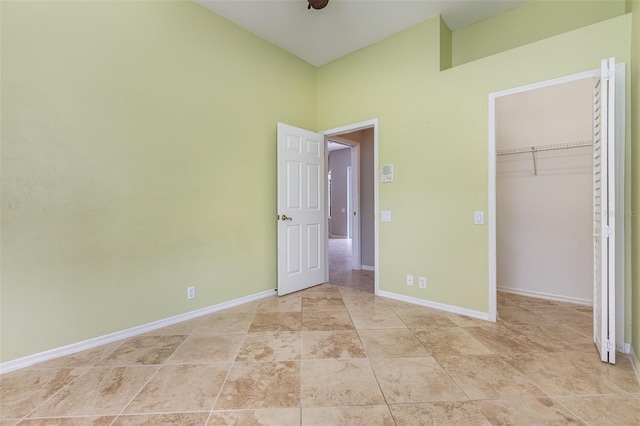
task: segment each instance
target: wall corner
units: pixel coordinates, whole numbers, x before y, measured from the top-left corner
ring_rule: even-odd
[[[450,29],[440,15],[439,20],[439,45],[440,53],[439,57],[440,61],[440,71],[448,69],[452,67],[452,33]]]

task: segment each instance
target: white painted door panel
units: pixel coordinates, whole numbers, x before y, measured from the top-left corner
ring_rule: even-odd
[[[325,215],[324,200],[325,170],[324,139],[322,135],[278,122],[278,174],[277,178],[278,232],[278,295],[283,295],[304,289],[324,282],[325,264],[323,239],[325,231]]]

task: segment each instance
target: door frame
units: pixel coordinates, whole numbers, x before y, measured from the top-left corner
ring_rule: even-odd
[[[497,318],[497,211],[496,168],[496,113],[495,106],[497,98],[514,94],[566,83],[587,78],[600,78],[601,70],[597,68],[592,70],[526,85],[489,94],[488,177],[489,183],[488,187],[489,275],[489,320],[495,322]],[[616,116],[615,130],[616,158],[616,213],[624,212],[625,200],[625,149],[626,145],[625,122],[625,80],[626,76],[625,63],[618,63],[616,67],[616,111],[620,111]],[[615,302],[616,310],[616,342],[617,350],[625,353],[629,353],[630,347],[625,340],[625,296],[626,283],[625,216],[616,223],[616,298]]]
[[[347,166],[347,207],[346,211],[351,212],[353,208],[353,198],[354,188],[355,186],[359,193],[359,187],[354,185],[352,181],[352,166]],[[353,239],[353,231],[352,227],[354,226],[353,215],[348,215],[347,224],[347,235],[348,239]],[[358,194],[356,194],[356,199],[359,199]],[[350,152],[351,156],[353,153],[351,150]],[[361,241],[359,237],[358,242]],[[353,247],[352,250],[353,253]]]
[[[374,280],[374,294],[378,294],[379,288],[379,239],[378,206],[378,139],[379,131],[378,118],[367,120],[321,131],[319,133],[325,136],[325,145],[329,139],[334,139],[342,143],[346,143],[352,146],[352,165],[357,152],[357,159],[358,169],[354,176],[357,176],[357,185],[359,186],[360,169],[359,166],[359,150],[353,149],[354,142],[339,138],[340,135],[350,133],[368,128],[373,128],[374,172]],[[328,236],[328,231],[325,237],[325,281],[329,282]],[[360,196],[354,202],[354,208],[357,209],[358,219],[356,222],[360,223]],[[358,224],[358,250],[360,243],[360,227]],[[326,170],[328,170],[328,148],[326,151]],[[360,251],[358,253],[357,263],[361,265]],[[328,189],[325,189],[325,200],[328,196]],[[326,219],[328,221],[328,212],[325,211]],[[352,239],[352,245],[355,238],[355,225],[354,227],[354,239]],[[355,144],[359,148],[359,144]]]

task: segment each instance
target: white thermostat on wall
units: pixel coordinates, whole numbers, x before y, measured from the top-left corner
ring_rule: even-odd
[[[381,168],[381,182],[392,182],[393,180],[393,164],[383,164]]]

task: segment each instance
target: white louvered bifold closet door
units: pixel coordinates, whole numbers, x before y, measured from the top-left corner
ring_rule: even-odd
[[[602,60],[601,69],[601,76],[594,89],[593,146],[594,241],[594,341],[600,353],[601,361],[615,363],[615,197],[614,113],[615,73],[615,59]]]

